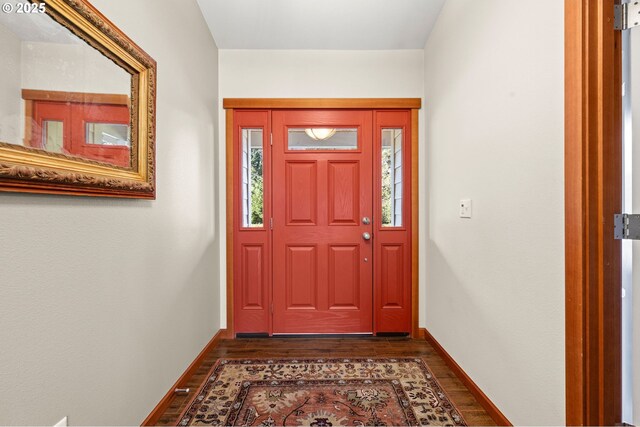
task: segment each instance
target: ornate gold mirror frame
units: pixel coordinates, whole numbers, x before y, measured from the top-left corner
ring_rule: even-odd
[[[85,0],[30,0],[35,4],[44,3],[48,15],[131,74],[131,168],[125,168],[56,153],[48,153],[42,150],[0,142],[0,191],[79,195],[155,199],[155,118],[156,62],[104,16]]]

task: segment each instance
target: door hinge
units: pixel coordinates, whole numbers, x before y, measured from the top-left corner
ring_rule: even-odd
[[[274,309],[273,308],[273,303],[271,303],[270,306],[270,311],[273,316]]]
[[[634,1],[630,3],[618,4],[614,5],[614,29],[619,30],[626,30],[640,25],[640,1]]]
[[[270,137],[270,144],[272,147],[273,143],[273,135],[271,132]]]
[[[270,218],[270,229],[273,230],[273,218]]]
[[[614,217],[614,236],[616,240],[621,240],[625,239],[634,240],[640,240],[640,214],[616,214]]]

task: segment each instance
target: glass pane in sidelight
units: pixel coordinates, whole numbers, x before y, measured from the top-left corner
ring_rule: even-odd
[[[358,130],[355,128],[328,128],[313,127],[309,128],[290,128],[288,131],[288,150],[308,151],[329,150],[333,151],[340,150],[358,150]]]
[[[263,129],[242,129],[242,167],[241,174],[242,200],[241,204],[242,208],[242,213],[243,227],[262,227],[264,223],[263,217],[264,209],[264,196],[263,191],[264,187],[263,172]]]
[[[129,147],[131,146],[130,137],[130,131],[129,126],[125,124],[103,123],[86,123],[86,143],[92,145],[120,146]]]
[[[382,217],[382,227],[401,227],[403,214],[403,170],[402,166],[403,148],[403,134],[402,129],[383,129],[382,132]]]
[[[64,124],[62,121],[46,120],[42,122],[42,145],[44,150],[55,153],[64,153]]]

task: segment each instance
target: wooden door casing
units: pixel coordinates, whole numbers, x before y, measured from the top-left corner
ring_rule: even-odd
[[[417,146],[416,129],[417,109],[397,109],[395,103],[387,110],[343,108],[343,104],[337,103],[333,114],[369,113],[367,136],[361,138],[360,149],[368,150],[371,161],[368,184],[370,196],[369,215],[362,214],[362,203],[356,220],[368,215],[373,220],[368,231],[374,236],[370,243],[371,256],[365,256],[353,239],[345,243],[336,238],[332,243],[333,259],[339,261],[338,270],[354,265],[353,259],[358,256],[361,261],[366,257],[371,264],[369,298],[371,302],[368,329],[359,324],[355,329],[353,320],[342,325],[339,315],[334,323],[340,326],[335,329],[327,328],[327,318],[320,317],[313,321],[315,326],[312,331],[296,324],[304,322],[305,313],[298,317],[292,330],[278,330],[272,318],[272,311],[277,311],[278,297],[276,270],[280,265],[272,252],[276,237],[269,228],[244,230],[240,227],[240,192],[238,167],[240,158],[238,148],[241,128],[265,128],[265,187],[264,218],[274,218],[274,228],[278,231],[278,220],[275,211],[282,207],[286,219],[285,204],[279,202],[278,194],[285,198],[283,186],[272,186],[278,191],[272,191],[268,185],[271,146],[267,136],[272,133],[274,147],[285,142],[284,129],[278,134],[277,116],[281,113],[305,115],[311,111],[329,113],[328,109],[315,110],[301,100],[295,112],[267,104],[268,110],[243,108],[227,110],[227,189],[228,201],[227,218],[231,221],[227,230],[228,244],[227,319],[230,338],[239,333],[294,333],[407,332],[416,336],[417,308],[417,249],[411,240],[417,229],[414,216],[416,212],[417,193],[411,184],[415,179]],[[380,215],[381,177],[381,132],[383,128],[403,129],[403,185],[403,227],[390,229],[381,227]],[[345,173],[355,159],[341,158],[345,151],[331,153],[315,151],[308,154],[297,151],[288,154],[296,173],[310,178],[309,172],[313,167],[308,160],[313,158],[315,163],[316,189],[319,181],[329,187],[329,171],[324,162],[332,162],[333,173],[345,176],[354,174]],[[331,272],[328,266],[329,253],[326,240],[319,251],[319,243],[296,246],[288,256],[293,258],[296,265],[308,260],[312,251],[317,250],[316,267],[325,283]],[[315,121],[293,120],[289,127],[351,127],[348,120],[339,125],[335,116],[334,121],[323,119]],[[241,302],[245,295],[260,295],[261,302],[248,310]],[[377,260],[387,250],[387,268],[383,269]],[[303,211],[304,200],[298,196],[298,213]],[[339,279],[350,283],[349,275],[338,275]],[[379,278],[385,275],[392,279],[384,283]],[[398,283],[402,286],[390,290],[389,285]],[[358,235],[359,241],[364,230],[361,223]],[[312,241],[314,233],[310,233],[306,242]],[[322,211],[329,209],[326,199]],[[273,175],[278,173],[274,162]],[[414,104],[419,108],[419,99]]]

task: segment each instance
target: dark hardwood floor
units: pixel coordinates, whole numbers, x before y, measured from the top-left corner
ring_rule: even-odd
[[[285,357],[289,358],[318,357],[419,357],[424,359],[453,402],[462,413],[468,424],[474,426],[482,426],[495,425],[495,423],[464,385],[458,379],[427,341],[404,338],[396,338],[366,337],[365,338],[268,338],[224,340],[207,355],[203,364],[187,385],[192,391],[187,395],[174,397],[169,406],[159,420],[158,425],[175,425],[181,412],[197,391],[215,362],[220,358],[244,358]]]

